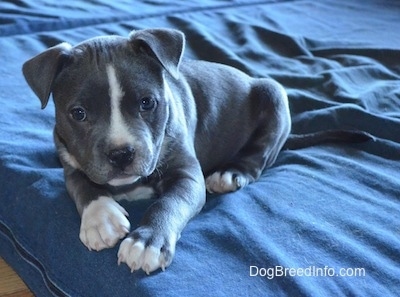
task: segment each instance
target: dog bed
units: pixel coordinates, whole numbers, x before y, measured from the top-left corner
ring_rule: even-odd
[[[400,3],[396,1],[295,0],[289,1],[258,0],[240,1],[115,1],[96,0],[92,1],[1,1],[0,6],[0,96],[2,107],[0,122],[0,254],[20,276],[36,296],[369,296],[398,296],[400,292],[400,20]],[[151,27],[168,27],[182,30],[187,36],[186,57],[218,62],[234,66],[255,77],[271,77],[283,84],[289,94],[294,133],[305,133],[334,128],[358,129],[371,133],[376,139],[362,144],[327,144],[296,150],[282,151],[273,167],[264,171],[260,180],[237,192],[224,195],[209,195],[206,207],[184,228],[172,265],[164,272],[159,271],[148,276],[142,271],[131,273],[126,265],[117,266],[117,247],[99,252],[89,252],[78,239],[80,220],[73,202],[66,193],[62,169],[53,144],[54,105],[51,101],[45,111],[24,80],[21,69],[23,62],[47,48],[64,41],[74,44],[97,35],[116,34],[126,36],[132,30]],[[121,202],[129,212],[132,226],[136,227],[150,201]]]

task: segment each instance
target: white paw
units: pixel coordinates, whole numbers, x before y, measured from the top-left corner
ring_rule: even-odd
[[[80,238],[84,245],[90,250],[94,250],[98,251],[102,249],[112,247],[129,232],[130,224],[126,217],[128,214],[125,209],[121,206],[113,199],[109,197],[102,196],[91,202],[83,211],[80,232]]]
[[[141,269],[148,274],[160,268],[164,271],[171,263],[175,250],[176,238],[172,238],[168,241],[163,240],[162,237],[154,237],[150,236],[148,240],[138,239],[134,239],[133,237],[129,237],[123,240],[118,251],[118,264],[125,263],[128,265],[132,272]],[[154,242],[151,244],[146,244],[146,242]]]
[[[232,172],[228,171],[222,173],[218,171],[211,175],[206,178],[206,187],[208,192],[213,193],[224,193],[236,191],[246,185],[248,182],[245,177],[237,173]]]

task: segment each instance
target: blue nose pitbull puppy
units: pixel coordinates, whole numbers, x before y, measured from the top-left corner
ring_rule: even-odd
[[[56,118],[54,139],[64,170],[67,190],[75,202],[81,218],[80,239],[89,250],[99,250],[115,246],[124,236],[118,252],[118,263],[126,263],[132,271],[142,269],[147,273],[170,265],[174,255],[176,243],[182,230],[191,218],[201,210],[205,202],[207,192],[222,193],[234,191],[258,179],[263,169],[273,164],[289,135],[291,122],[287,96],[280,84],[270,79],[255,79],[231,67],[202,61],[181,61],[185,43],[184,35],[179,31],[167,29],[151,29],[132,32],[129,37],[105,36],[91,39],[74,46],[62,42],[24,63],[23,70],[26,80],[45,108],[51,93],[55,102]],[[115,201],[122,199],[132,200],[157,197],[146,212],[139,227],[131,232],[126,210]]]

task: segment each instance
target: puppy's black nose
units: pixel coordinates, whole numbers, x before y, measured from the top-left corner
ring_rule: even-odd
[[[115,167],[117,167],[123,170],[129,165],[133,162],[134,156],[134,149],[131,147],[126,147],[124,148],[111,150],[107,155],[108,158],[110,163]]]

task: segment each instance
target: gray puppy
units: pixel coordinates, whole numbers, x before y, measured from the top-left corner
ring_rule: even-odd
[[[81,218],[80,239],[92,251],[112,247],[129,233],[119,246],[118,263],[125,262],[132,271],[142,268],[146,273],[169,266],[174,256],[176,243],[187,222],[203,208],[207,192],[222,193],[234,191],[258,179],[263,169],[273,164],[289,136],[291,124],[287,95],[281,85],[270,79],[255,79],[231,67],[202,61],[181,61],[185,43],[184,35],[180,31],[165,29],[132,31],[129,37],[105,36],[91,39],[74,46],[64,43],[55,46],[24,63],[23,70],[26,80],[45,108],[51,93],[55,102],[56,116],[54,139],[64,170],[67,190],[75,202]],[[126,217],[128,212],[115,201],[121,199],[134,199],[157,197],[144,215],[139,228],[130,233],[130,224]],[[311,136],[294,138],[294,142],[317,142],[327,136],[316,134]]]

